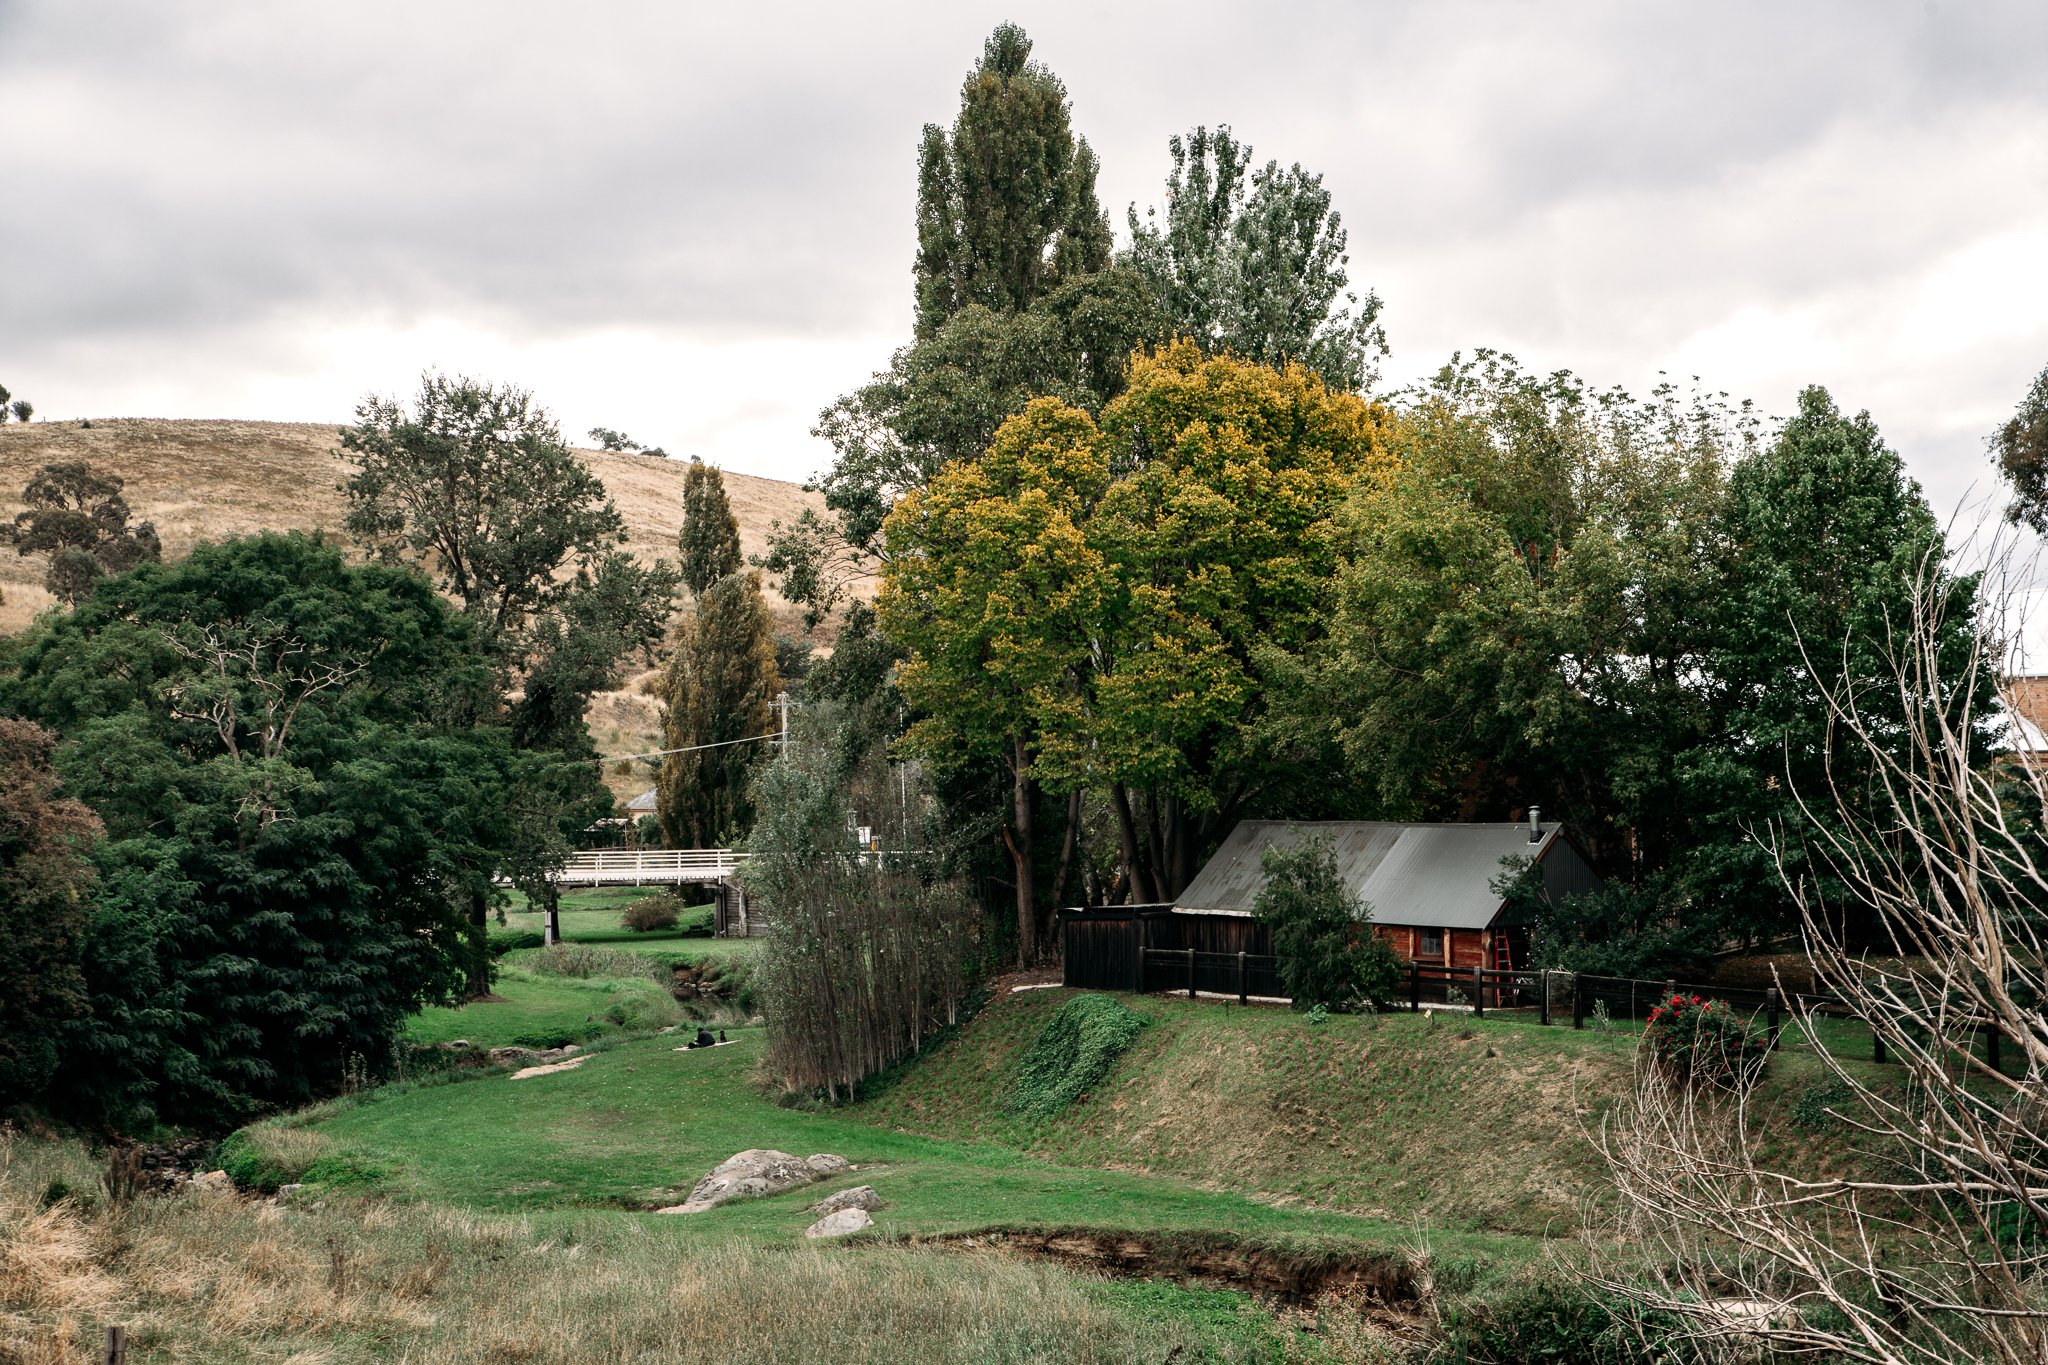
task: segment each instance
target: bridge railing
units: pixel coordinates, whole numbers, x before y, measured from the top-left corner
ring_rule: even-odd
[[[572,855],[563,866],[556,880],[560,883],[647,882],[715,880],[731,873],[744,863],[748,855],[728,849],[689,849],[681,850],[601,850]]]

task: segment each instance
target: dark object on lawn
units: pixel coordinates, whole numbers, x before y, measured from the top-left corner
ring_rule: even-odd
[[[691,1048],[702,1048],[715,1046],[718,1040],[714,1039],[708,1029],[700,1027],[697,1032],[695,1040],[687,1046]]]
[[[722,1044],[728,1041],[725,1030],[721,1028],[718,1033],[718,1042]]]

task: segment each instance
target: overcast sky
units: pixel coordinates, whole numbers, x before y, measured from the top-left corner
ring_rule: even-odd
[[[1172,132],[1227,121],[1258,153],[1324,173],[1350,233],[1353,279],[1383,296],[1395,383],[1428,373],[1459,348],[1504,347],[1532,366],[1645,389],[1665,370],[1786,413],[1801,384],[1825,383],[1846,408],[1869,408],[1944,511],[1989,481],[1982,443],[2048,358],[2048,3],[2005,3],[1337,3],[707,5],[684,3],[28,3],[0,0],[0,379],[46,416],[207,416],[343,421],[364,392],[407,390],[426,365],[530,386],[574,434],[598,423],[738,470],[802,479],[830,456],[808,432],[818,409],[880,365],[909,332],[915,142],[925,121],[951,122],[961,81],[994,24],[1015,18],[1071,92],[1075,124],[1101,154],[1101,196],[1122,235],[1124,206],[1158,199]]]

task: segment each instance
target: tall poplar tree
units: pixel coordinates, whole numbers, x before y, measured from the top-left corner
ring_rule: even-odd
[[[711,847],[745,833],[753,814],[745,796],[748,770],[758,751],[743,741],[769,732],[780,681],[771,626],[758,572],[743,572],[738,530],[718,469],[693,461],[685,479],[683,523],[677,539],[683,578],[693,593],[693,611],[677,632],[676,647],[662,681],[664,749],[677,750],[664,756],[657,784],[658,817],[671,847]]]
[[[725,491],[721,472],[693,458],[686,471],[683,494],[683,519],[678,538],[681,579],[698,599],[715,583],[740,569],[742,562],[737,523]]]
[[[1020,311],[1062,281],[1103,270],[1110,260],[1111,233],[1094,191],[1098,162],[1085,140],[1074,137],[1065,87],[1045,66],[1029,60],[1032,44],[1020,26],[1004,23],[989,37],[980,63],[963,84],[960,112],[950,130],[926,124],[920,149],[916,278],[918,339],[930,338],[952,315],[975,303],[999,311]]]

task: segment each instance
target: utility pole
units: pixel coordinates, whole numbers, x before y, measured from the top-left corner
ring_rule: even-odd
[[[780,718],[779,749],[779,757],[786,762],[789,755],[789,694],[785,690],[778,693],[777,704]]]

